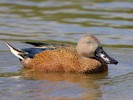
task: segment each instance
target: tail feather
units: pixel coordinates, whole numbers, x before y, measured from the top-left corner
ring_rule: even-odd
[[[8,43],[6,41],[5,43],[12,53],[17,57],[22,60],[24,60],[26,56],[25,52],[21,50],[15,48]]]

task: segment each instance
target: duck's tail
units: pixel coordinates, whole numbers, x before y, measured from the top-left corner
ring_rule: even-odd
[[[8,43],[6,41],[5,43],[12,53],[21,60],[23,60],[27,58],[26,53],[26,52],[15,48]]]

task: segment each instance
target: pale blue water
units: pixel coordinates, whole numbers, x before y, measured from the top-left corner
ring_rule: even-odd
[[[132,100],[133,96],[133,59],[133,1],[131,0],[126,1],[122,0],[100,0],[102,1],[94,0],[31,0],[0,0],[0,100],[65,100],[128,100]],[[107,53],[119,61],[119,65],[109,65],[109,71],[110,72],[96,75],[65,74],[65,73],[32,73],[25,74],[21,73],[22,66],[17,58],[9,52],[9,49],[5,45],[3,41],[9,41],[13,45],[18,48],[32,47],[27,44],[21,43],[25,41],[43,42],[47,40],[53,40],[71,42],[77,42],[82,35],[87,33],[92,34],[98,37],[102,43]]]

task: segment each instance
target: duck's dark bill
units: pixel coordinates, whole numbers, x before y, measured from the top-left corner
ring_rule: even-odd
[[[98,47],[96,51],[95,52],[95,56],[99,59],[103,60],[105,63],[110,64],[118,64],[118,61],[117,61],[106,54],[106,52],[101,48],[103,47]]]

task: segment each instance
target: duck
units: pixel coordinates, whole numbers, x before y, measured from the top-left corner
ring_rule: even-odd
[[[56,72],[75,73],[89,73],[87,74],[99,73],[108,71],[108,64],[113,64],[117,65],[118,63],[118,61],[108,55],[104,50],[100,42],[97,37],[93,36],[95,35],[85,34],[87,35],[83,35],[79,40],[76,46],[54,46],[48,45],[40,47],[36,47],[20,49],[17,49],[11,45],[7,42],[5,42],[5,43],[11,52],[17,57],[18,57],[21,63],[25,69],[32,69],[36,71],[52,72]]]

